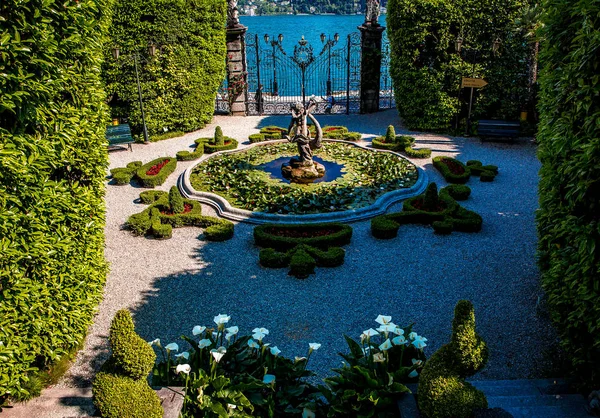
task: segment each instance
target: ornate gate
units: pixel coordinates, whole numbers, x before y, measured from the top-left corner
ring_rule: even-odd
[[[388,109],[396,107],[391,76],[390,73],[390,49],[389,40],[385,31],[382,40],[382,54],[381,67],[380,90],[379,109]]]
[[[282,47],[282,37],[273,40],[267,35],[260,37],[256,34],[246,34],[247,79],[246,108],[248,115],[273,114],[289,114],[290,105],[299,101],[305,101],[313,95],[318,104],[315,113],[326,114],[343,114],[358,113],[360,109],[360,86],[361,40],[359,33],[354,33],[341,40],[336,34],[333,39],[321,34],[323,48],[317,52],[303,37],[295,46],[293,52],[288,54]]]

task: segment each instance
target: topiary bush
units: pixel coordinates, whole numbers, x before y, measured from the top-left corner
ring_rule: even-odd
[[[179,199],[173,195],[179,192],[175,186],[168,193],[149,191],[140,193],[140,202],[151,205],[140,213],[131,215],[124,225],[132,231],[134,235],[148,235],[160,239],[166,239],[171,238],[173,228],[192,226],[204,228],[204,238],[210,241],[226,241],[234,236],[234,225],[229,221],[222,219],[202,215],[200,203],[194,200],[182,199],[184,208],[182,212],[174,212],[170,201]]]
[[[184,200],[181,194],[176,186],[172,186],[169,192],[169,205],[171,209],[174,214],[179,214],[183,212],[185,208],[184,205]]]
[[[429,418],[444,418],[448,417],[469,418],[473,416],[476,409],[486,409],[488,405],[485,395],[465,380],[485,366],[488,356],[487,346],[480,336],[476,333],[474,309],[472,303],[462,299],[456,306],[451,341],[434,353],[425,365],[421,373],[418,390],[418,404],[421,412]]]
[[[396,142],[396,136],[395,129],[393,125],[389,125],[386,131],[385,138],[385,142],[388,143],[392,143]]]
[[[466,164],[470,171],[471,175],[476,176],[480,176],[480,181],[485,182],[490,182],[494,180],[498,173],[498,167],[494,165],[483,165],[480,161],[476,160],[469,160]]]
[[[201,157],[204,153],[204,145],[206,141],[202,138],[195,141],[195,148],[193,152],[186,150],[181,151],[177,152],[176,157],[178,161],[188,161],[195,160]]]
[[[406,148],[405,146],[404,152],[408,157],[413,158],[430,158],[432,153],[431,149],[428,148],[414,149],[408,145]]]
[[[550,313],[561,339],[562,348],[571,361],[573,374],[583,381],[590,390],[600,387],[600,282],[598,273],[600,269],[600,253],[598,247],[600,240],[600,143],[600,111],[598,73],[600,67],[598,2],[564,2],[545,0],[540,4],[544,12],[543,46],[540,59],[543,64],[540,79],[540,126],[537,138],[539,145],[538,155],[542,165],[540,172],[539,195],[540,208],[537,214],[539,264]]]
[[[229,137],[223,136],[221,129],[218,125],[215,129],[215,133],[213,138],[206,142],[204,146],[204,151],[209,154],[214,152],[221,151],[236,149],[239,143],[234,139]]]
[[[250,143],[254,143],[263,142],[267,140],[267,139],[264,134],[259,133],[257,134],[253,134],[249,135],[249,141]]]
[[[467,185],[453,184],[448,186],[443,189],[454,199],[458,201],[462,201],[467,200],[471,193],[471,190]]]
[[[125,2],[116,2],[114,13],[115,18],[111,27],[111,45],[120,45],[122,57],[117,62],[112,56],[111,48],[105,48],[105,64],[102,75],[105,81],[107,93],[113,95],[110,104],[113,117],[128,117],[134,135],[142,134],[142,120],[139,106],[134,63],[126,55],[139,51],[142,58],[138,61],[140,85],[143,93],[146,124],[152,140],[157,140],[157,136],[170,135],[172,131],[188,132],[201,128],[212,120],[214,112],[214,102],[217,91],[225,76],[226,42],[225,36],[226,0],[185,0],[174,2],[163,0],[134,0]],[[148,40],[158,45],[159,49],[154,57],[148,57]]]
[[[223,146],[224,144],[224,139],[221,127],[219,126],[218,125],[215,129],[214,137],[213,142],[216,146]]]
[[[138,168],[136,172],[136,178],[142,187],[153,188],[164,183],[170,174],[171,174],[175,171],[177,164],[177,159],[170,157],[161,157],[145,164]]]
[[[150,345],[135,333],[134,326],[130,313],[126,310],[120,310],[116,314],[111,324],[109,341],[112,353],[95,378],[92,387],[95,405],[103,418],[137,417],[142,418],[160,418],[164,415],[160,399],[150,387],[147,381],[147,377],[154,365],[156,356]]]
[[[0,5],[0,73],[0,247],[0,406],[8,395],[15,400],[25,400],[39,392],[44,373],[79,347],[86,334],[102,294],[107,268],[104,256],[105,181],[108,162],[105,132],[108,116],[105,100],[106,96],[99,75],[102,64],[102,53],[111,19],[112,1],[92,0],[84,2],[24,2],[16,0],[1,0]]]
[[[427,212],[434,212],[438,210],[439,205],[439,198],[438,191],[436,183],[430,183],[427,188],[423,200],[423,210]]]
[[[469,180],[471,173],[470,169],[461,162],[453,158],[445,156],[438,156],[433,158],[433,166],[440,172],[447,182],[457,184],[464,184]]]

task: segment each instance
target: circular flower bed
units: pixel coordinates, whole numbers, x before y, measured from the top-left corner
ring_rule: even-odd
[[[257,166],[284,156],[292,157],[297,154],[297,146],[289,143],[278,143],[255,147],[245,151],[219,155],[203,162],[194,168],[190,177],[191,185],[195,190],[218,194],[228,200],[232,206],[252,211],[285,214],[299,214],[322,213],[351,210],[369,206],[384,194],[398,189],[409,188],[414,185],[418,177],[417,168],[407,160],[395,154],[370,151],[343,143],[328,142],[314,153],[323,159],[344,165],[343,176],[335,181],[309,185],[287,184],[272,178]]]

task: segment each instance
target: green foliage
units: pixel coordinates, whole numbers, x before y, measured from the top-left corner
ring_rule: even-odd
[[[542,285],[548,297],[548,306],[562,340],[562,347],[572,361],[574,375],[582,379],[592,388],[597,388],[600,383],[600,278],[600,253],[597,246],[600,241],[600,184],[598,180],[600,176],[600,84],[598,78],[600,39],[598,35],[600,28],[600,6],[599,2],[546,0],[540,4],[545,13],[545,28],[541,34],[545,39],[540,59],[544,63],[541,75],[540,110],[540,127],[537,137],[539,144],[539,157],[542,164],[539,187],[540,209],[537,213],[537,225],[539,236],[539,263],[542,274]]]
[[[294,249],[290,258],[290,270],[289,274],[301,279],[307,278],[310,274],[314,274],[316,272],[314,270],[317,265],[316,260],[307,252],[305,247],[301,246]]]
[[[484,394],[465,381],[467,377],[471,376],[486,365],[488,355],[487,346],[475,330],[475,319],[473,306],[470,301],[462,300],[456,305],[451,341],[433,354],[423,369],[419,383],[418,394],[419,409],[429,418],[444,418],[450,416],[460,418],[469,418],[473,416],[475,409],[487,409],[487,401]]]
[[[228,137],[223,137],[223,145],[218,145],[215,143],[209,142],[204,145],[204,151],[209,154],[220,151],[232,150],[238,148],[238,141],[232,138]]]
[[[386,143],[392,143],[396,142],[396,135],[395,130],[393,125],[389,125],[386,131],[385,140]]]
[[[160,399],[150,387],[146,379],[154,364],[156,356],[150,345],[135,333],[133,321],[128,310],[120,310],[115,315],[111,324],[109,341],[112,353],[94,379],[93,388],[94,403],[103,417],[112,418],[130,417],[147,418],[160,418],[164,414]]]
[[[173,213],[178,214],[182,213],[185,209],[184,205],[184,201],[183,197],[176,186],[172,186],[169,192],[169,205]]]
[[[408,146],[406,147],[405,147],[404,151],[407,156],[411,158],[430,158],[431,156],[431,149],[427,148],[417,149],[413,149],[412,147]]]
[[[469,180],[471,173],[470,169],[461,162],[453,158],[445,156],[438,156],[433,158],[433,165],[443,176],[447,182],[457,184],[464,184]]]
[[[468,96],[465,88],[459,104],[458,94],[461,77],[473,75],[473,49],[480,51],[475,61],[474,76],[488,81],[489,85],[475,91],[473,118],[488,118],[517,119],[522,106],[528,98],[528,79],[527,58],[529,51],[525,35],[518,28],[514,22],[522,13],[527,2],[523,0],[509,0],[502,2],[495,0],[467,0],[445,1],[417,0],[389,0],[387,7],[387,24],[391,50],[391,74],[399,112],[407,128],[418,130],[448,130],[457,113],[464,113],[464,102]],[[460,35],[463,39],[463,59],[455,52],[454,43]],[[502,44],[497,54],[492,53],[492,40],[501,39]]]
[[[259,133],[257,134],[253,134],[249,135],[249,139],[250,143],[254,143],[263,142],[267,140],[267,139],[264,134]]]
[[[423,210],[430,212],[434,212],[438,210],[439,203],[439,199],[437,185],[436,183],[430,183],[427,188],[423,200]]]
[[[142,161],[133,161],[135,162],[128,163],[126,167],[116,168],[110,170],[111,175],[116,185],[126,185],[130,183],[136,172],[142,165]]]
[[[480,181],[485,182],[492,182],[495,178],[498,173],[498,167],[494,165],[483,165],[480,161],[476,160],[469,160],[466,164],[472,176],[480,176]]]
[[[439,192],[437,204],[430,203],[429,210],[426,201],[434,202],[433,190],[437,190],[437,186],[433,187],[430,183],[425,194],[404,201],[402,212],[393,213],[376,217],[371,220],[371,231],[374,237],[380,239],[390,239],[397,236],[398,230],[401,225],[415,223],[433,226],[435,232],[441,234],[448,234],[453,231],[466,232],[480,232],[483,220],[479,214],[461,207],[452,196],[449,187],[444,188]]]
[[[282,139],[283,135],[287,135],[288,131],[287,129],[281,127],[273,126],[268,126],[260,129],[260,134],[264,135],[265,140],[274,139],[272,140],[278,139]]]
[[[171,194],[175,192],[166,193],[161,191],[147,191],[140,194],[140,202],[151,205],[140,213],[132,215],[128,218],[125,224],[135,235],[151,235],[157,238],[164,239],[171,238],[173,228],[192,226],[204,228],[204,238],[210,241],[224,241],[233,237],[234,231],[234,225],[229,221],[222,219],[202,215],[200,203],[194,200],[183,199],[184,210],[179,213],[173,213],[170,201]],[[185,207],[189,206],[189,212]]]
[[[170,174],[171,174],[175,171],[177,164],[177,159],[170,157],[161,157],[145,164],[138,168],[136,172],[136,178],[142,187],[153,188],[164,183]],[[162,168],[156,174],[152,174],[152,168],[158,168],[159,164]]]
[[[84,2],[25,2],[14,0],[3,0],[0,5],[0,325],[0,405],[6,397],[25,399],[39,391],[41,373],[66,356],[83,341],[102,293],[107,268],[104,256],[104,183],[107,159],[105,132],[107,117],[104,92],[99,75],[112,5],[110,0],[91,0]]]
[[[462,201],[467,200],[471,193],[471,190],[467,185],[453,184],[448,186],[443,189],[454,199],[458,201]]]
[[[103,71],[107,93],[114,94],[110,103],[113,117],[128,116],[132,131],[136,136],[142,132],[142,122],[137,89],[134,62],[128,55],[140,51],[138,66],[147,127],[152,140],[159,140],[167,128],[168,132],[189,132],[200,128],[213,119],[215,95],[225,75],[225,60],[226,56],[225,33],[226,0],[183,0],[175,2],[164,0],[117,1],[114,13],[115,18],[111,30],[111,42],[105,49],[106,62]],[[154,58],[148,55],[147,48],[149,40],[160,46]],[[121,47],[121,57],[117,63],[111,54],[113,44]]]
[[[215,131],[212,143],[215,145],[222,147],[224,144],[224,138],[221,127],[219,126],[218,125],[215,129]]]
[[[155,135],[150,136],[150,141],[152,142],[156,142],[164,140],[182,136],[186,133],[185,132],[177,131],[168,131],[166,132],[161,134]]]

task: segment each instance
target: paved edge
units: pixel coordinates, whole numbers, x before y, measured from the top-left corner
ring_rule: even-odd
[[[373,152],[382,152],[394,154],[410,162],[417,169],[418,175],[416,183],[410,188],[389,192],[380,197],[372,205],[354,210],[322,214],[296,215],[282,215],[250,211],[233,207],[226,199],[213,193],[196,191],[191,184],[190,177],[193,170],[199,163],[218,155],[241,152],[259,146],[276,143],[286,143],[285,139],[264,143],[257,143],[240,149],[216,152],[201,160],[184,171],[178,179],[177,184],[180,191],[184,197],[195,200],[213,207],[219,216],[230,220],[258,224],[270,223],[289,224],[333,222],[355,222],[360,221],[384,214],[390,206],[398,202],[418,195],[424,192],[428,184],[428,177],[425,171],[400,154],[392,151],[375,149],[351,142],[339,140],[324,140],[324,142],[335,142],[349,144]]]

